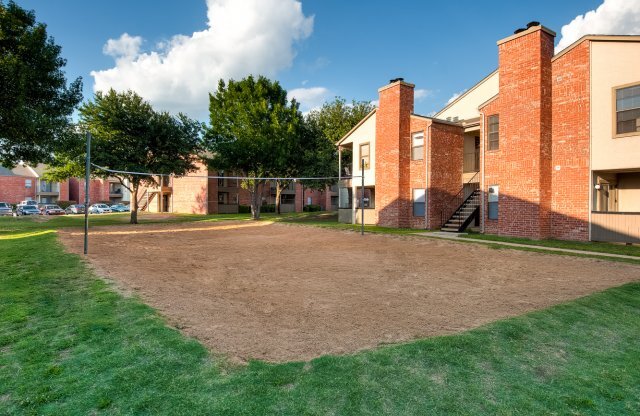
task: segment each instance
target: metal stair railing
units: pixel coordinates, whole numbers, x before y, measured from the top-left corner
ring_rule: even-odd
[[[476,172],[462,187],[458,193],[450,198],[445,204],[444,208],[441,211],[441,227],[448,223],[466,202],[473,196],[475,192],[479,190],[479,182],[474,180],[479,176],[479,172]],[[454,223],[460,228],[469,217],[462,219],[458,218]],[[473,212],[468,215],[473,215]]]

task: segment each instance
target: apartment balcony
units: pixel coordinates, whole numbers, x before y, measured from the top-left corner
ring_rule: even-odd
[[[58,196],[60,192],[60,184],[56,182],[56,183],[47,182],[45,181],[41,181],[37,190],[37,195],[42,196]]]
[[[477,151],[464,153],[463,158],[463,172],[465,173],[478,172],[480,167],[480,154],[478,150]]]
[[[640,243],[640,171],[600,171],[594,173],[594,188],[592,205],[594,209],[591,214],[591,240],[598,241],[628,243]]]
[[[110,186],[109,189],[109,195],[111,198],[115,198],[122,197],[124,192],[123,193],[123,188],[120,184],[120,186]]]

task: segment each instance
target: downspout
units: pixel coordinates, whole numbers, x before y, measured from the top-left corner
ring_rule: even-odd
[[[429,196],[429,172],[430,160],[429,158],[430,154],[429,150],[430,146],[429,147],[431,132],[431,125],[428,125],[425,134],[425,138],[424,142],[425,146],[425,207],[424,219],[425,223],[425,229],[429,229],[428,216],[430,199]]]
[[[339,211],[340,213],[341,203],[341,193],[340,191],[342,182],[341,175],[342,170],[341,161],[341,154],[342,146],[338,145],[338,155],[339,161],[338,165],[339,169],[338,174],[338,219],[340,218]]]
[[[486,150],[485,141],[485,116],[484,112],[480,112],[482,121],[481,122],[481,127],[480,131],[481,137],[481,166],[482,164],[480,179],[480,186],[481,190],[480,194],[482,199],[480,215],[480,223],[481,233],[485,233],[485,215],[486,209],[485,186],[485,148]]]
[[[592,146],[593,135],[592,130],[592,92],[593,88],[592,71],[592,60],[593,53],[592,46],[592,42],[589,42],[589,156],[588,185],[588,199],[589,197],[588,206],[588,240],[592,242],[592,214],[594,198],[593,193],[594,184],[593,183],[592,158],[593,151]]]

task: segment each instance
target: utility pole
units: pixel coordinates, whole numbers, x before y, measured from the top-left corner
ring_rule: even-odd
[[[85,169],[85,207],[84,230],[84,255],[88,255],[88,227],[89,221],[88,217],[89,213],[89,204],[90,182],[90,162],[91,140],[91,133],[88,132],[86,136],[86,146]]]
[[[364,235],[364,194],[365,196],[364,185],[365,184],[364,175],[365,161],[363,157],[361,160],[361,235]]]

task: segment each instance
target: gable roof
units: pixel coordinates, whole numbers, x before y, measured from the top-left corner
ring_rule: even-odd
[[[586,40],[593,41],[616,42],[640,42],[640,35],[585,35],[580,38],[565,48],[557,54],[552,57],[552,61],[562,56]]]
[[[375,108],[369,113],[359,122],[348,132],[335,144],[339,146],[343,142],[355,131],[365,122],[376,112],[378,108]]]

